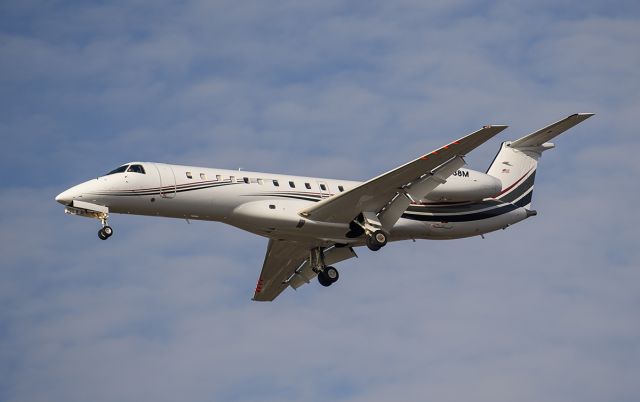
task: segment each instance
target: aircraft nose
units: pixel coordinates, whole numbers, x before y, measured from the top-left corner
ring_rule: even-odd
[[[64,205],[70,205],[73,199],[72,193],[68,190],[66,190],[56,196],[55,199],[58,202]]]

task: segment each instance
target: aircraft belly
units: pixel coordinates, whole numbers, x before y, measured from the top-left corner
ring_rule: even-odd
[[[319,239],[332,238],[343,238],[348,229],[348,225],[313,221],[303,218],[297,213],[309,202],[294,200],[265,199],[243,203],[236,207],[225,222],[263,236],[272,237],[290,237]]]

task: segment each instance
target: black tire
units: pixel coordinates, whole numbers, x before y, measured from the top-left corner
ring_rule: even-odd
[[[374,241],[380,246],[378,247],[382,247],[386,245],[388,240],[388,234],[385,232],[381,230],[376,230],[372,235]]]
[[[110,226],[106,226],[102,228],[103,233],[107,236],[107,238],[112,236],[113,234],[113,230]]]
[[[109,236],[105,234],[103,229],[100,229],[98,232],[98,237],[102,240],[106,240]]]
[[[372,251],[377,251],[381,248],[378,246],[373,242],[371,237],[367,237],[366,242],[366,246]]]
[[[322,272],[318,273],[318,281],[322,286],[327,287],[331,285],[333,283],[330,278],[328,278],[325,274],[323,270]]]
[[[329,266],[324,268],[324,275],[331,283],[335,283],[339,278],[339,273],[337,269],[333,267]]]
[[[387,244],[388,240],[388,234],[382,230],[378,230],[368,236],[366,240],[366,244],[369,249],[373,251],[377,251],[378,250]]]

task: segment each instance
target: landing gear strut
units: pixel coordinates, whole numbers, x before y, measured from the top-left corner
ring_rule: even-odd
[[[101,221],[103,226],[98,232],[98,236],[101,240],[105,240],[112,236],[113,234],[113,230],[107,223],[107,218],[105,217],[101,219]]]
[[[339,273],[337,269],[331,266],[326,266],[324,259],[324,253],[322,248],[318,247],[311,250],[310,260],[313,271],[317,273],[318,280],[321,285],[327,287],[336,282],[339,278]]]

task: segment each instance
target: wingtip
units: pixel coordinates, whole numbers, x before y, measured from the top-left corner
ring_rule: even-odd
[[[482,127],[482,130],[491,130],[491,134],[492,132],[494,135],[504,130],[509,127],[506,125],[497,124],[494,124],[490,125],[486,125]]]
[[[581,117],[585,119],[590,117],[596,114],[594,113],[578,113],[574,116],[577,116]]]

